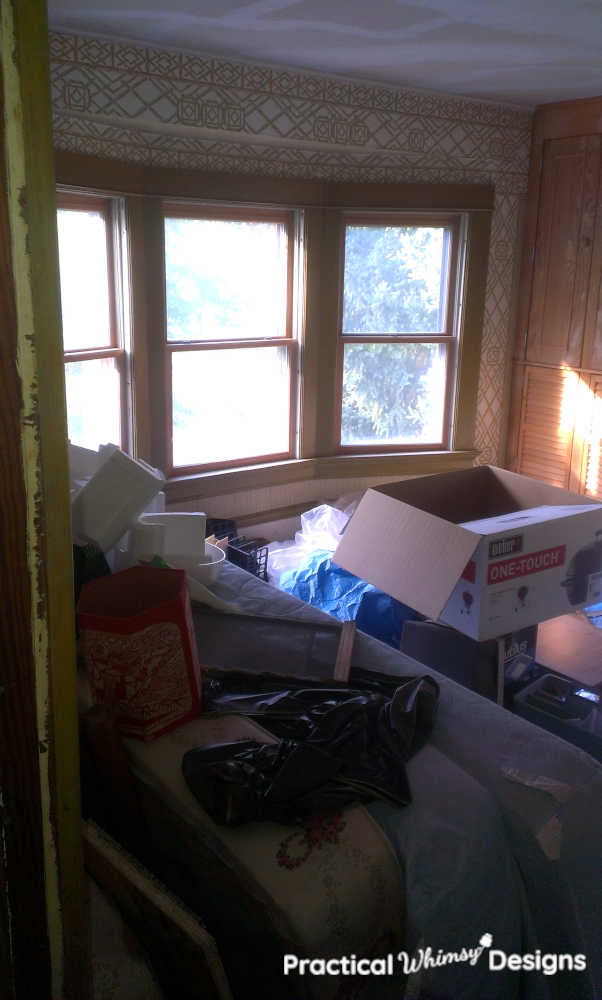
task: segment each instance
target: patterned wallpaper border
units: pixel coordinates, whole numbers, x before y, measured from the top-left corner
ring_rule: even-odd
[[[148,165],[342,181],[492,183],[495,189],[477,413],[476,445],[482,462],[502,463],[504,446],[504,403],[512,334],[512,277],[517,245],[520,196],[526,189],[531,123],[531,113],[495,104],[278,68],[111,40],[52,32],[50,36],[51,74],[55,148]]]
[[[262,93],[329,102],[341,106],[375,108],[426,117],[485,123],[506,127],[530,127],[531,112],[495,103],[377,84],[363,83],[340,76],[330,76],[316,72],[283,70],[272,66],[193,54],[188,52],[90,36],[82,36],[51,31],[49,37],[51,59],[76,65],[136,73],[142,76],[245,89],[257,94]]]

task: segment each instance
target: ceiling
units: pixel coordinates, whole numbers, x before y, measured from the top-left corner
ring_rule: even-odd
[[[353,78],[509,103],[529,108],[545,102],[602,95],[602,0],[414,0],[257,0],[49,0],[49,20],[53,29],[101,35],[208,54],[344,75]]]

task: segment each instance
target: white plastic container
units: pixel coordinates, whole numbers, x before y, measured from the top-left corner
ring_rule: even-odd
[[[134,561],[149,559],[158,554],[167,562],[175,566],[174,559],[179,559],[179,568],[193,567],[205,558],[206,515],[200,512],[167,512],[163,513],[146,513],[140,516],[132,530],[132,556]]]
[[[166,561],[175,568],[185,569],[188,577],[204,585],[208,585],[217,580],[226,554],[224,550],[209,542],[205,542],[205,551],[203,556],[195,565],[191,565],[189,560],[172,557]]]
[[[74,497],[71,508],[73,537],[76,542],[95,542],[105,553],[115,545],[163,486],[164,476],[141,461],[136,461],[115,447],[96,472]]]

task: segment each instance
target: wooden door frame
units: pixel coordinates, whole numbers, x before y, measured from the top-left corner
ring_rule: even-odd
[[[0,682],[0,992],[3,998],[32,996],[39,1000],[74,1000],[87,997],[87,928],[80,811],[68,469],[49,84],[47,14],[44,0],[2,3],[0,34],[3,174],[0,196],[0,307],[2,311],[0,422],[0,646],[3,655]]]

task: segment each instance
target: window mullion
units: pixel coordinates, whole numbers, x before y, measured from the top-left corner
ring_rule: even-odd
[[[337,339],[340,269],[340,249],[339,212],[322,208],[309,208],[305,212],[305,312],[300,350],[301,383],[300,428],[300,458],[332,454],[336,448]]]
[[[474,447],[478,388],[481,357],[481,344],[488,262],[491,215],[487,212],[471,212],[468,217],[465,246],[465,268],[461,266],[460,271],[465,271],[465,279],[456,294],[462,297],[456,354],[453,421],[450,447],[457,450]]]
[[[133,251],[138,249],[138,262],[133,273],[134,322],[133,326],[134,346],[134,371],[137,414],[142,406],[148,422],[143,439],[150,450],[150,463],[156,467],[167,470],[169,463],[169,454],[167,430],[171,417],[171,388],[169,374],[170,355],[166,347],[164,220],[161,200],[148,196],[139,210],[142,214]],[[146,358],[141,358],[140,344],[146,345]],[[141,390],[147,398],[140,396]]]

